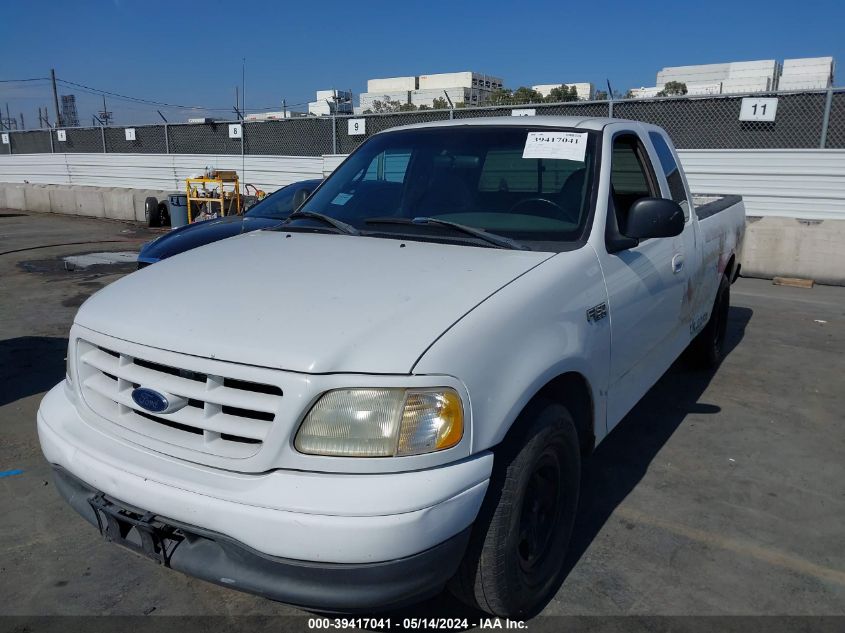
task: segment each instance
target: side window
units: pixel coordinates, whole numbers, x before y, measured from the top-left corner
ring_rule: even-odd
[[[293,201],[298,187],[290,185],[288,185],[270,195],[250,208],[249,214],[253,216],[269,217],[283,219],[293,211]]]
[[[637,136],[632,134],[626,134],[614,138],[613,146],[611,172],[611,187],[615,213],[620,231],[624,232],[630,207],[636,200],[646,197],[653,197],[657,195],[649,170],[646,165],[650,165],[647,156],[641,147]]]
[[[680,171],[673,155],[663,136],[656,132],[650,132],[649,136],[654,146],[668,183],[670,195],[671,199],[681,205],[686,219],[690,218],[687,197]]]

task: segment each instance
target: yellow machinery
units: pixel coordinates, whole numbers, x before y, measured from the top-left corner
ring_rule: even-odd
[[[188,223],[193,222],[196,216],[200,216],[204,219],[240,214],[242,213],[242,203],[240,191],[239,179],[236,170],[217,170],[200,177],[186,179],[187,204],[188,208]]]

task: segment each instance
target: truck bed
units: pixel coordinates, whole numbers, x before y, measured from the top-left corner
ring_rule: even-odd
[[[724,195],[720,194],[692,194],[693,204],[695,208],[696,215],[700,220],[716,214],[742,201],[742,197],[738,195],[728,194]]]

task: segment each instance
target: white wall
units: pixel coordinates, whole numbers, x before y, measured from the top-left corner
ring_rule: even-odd
[[[679,153],[693,191],[697,193],[735,193],[744,197],[749,215],[817,219],[845,219],[845,150],[681,150]],[[244,173],[241,156],[132,154],[29,154],[0,156],[0,182],[57,184],[168,190],[182,190],[185,177],[202,171],[205,166],[237,170],[243,177]],[[299,157],[269,156],[246,156],[244,182],[255,184],[268,192],[295,181],[320,177],[331,172],[344,156]]]
[[[748,216],[787,217],[801,219],[845,219],[845,150],[821,150],[800,149],[796,150],[680,150],[679,154],[693,193],[729,193],[743,195]]]
[[[202,172],[207,165],[215,168],[236,170],[244,183],[251,183],[268,192],[300,180],[324,177],[323,157],[250,156],[224,155],[152,154],[98,154],[73,153],[69,154],[25,154],[0,156],[0,182],[56,184],[167,190],[184,190],[185,178]]]

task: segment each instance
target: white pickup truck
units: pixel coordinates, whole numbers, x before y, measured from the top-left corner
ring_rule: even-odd
[[[70,333],[66,379],[45,396],[37,416],[40,441],[61,495],[108,539],[175,569],[223,585],[319,611],[364,612],[407,604],[449,587],[464,600],[498,616],[526,617],[543,607],[557,587],[578,504],[580,463],[691,343],[702,363],[718,365],[727,321],[730,284],[738,274],[745,213],[741,198],[713,196],[699,204],[692,198],[675,149],[663,129],[638,122],[599,118],[523,117],[447,121],[399,128],[374,135],[359,147],[284,224],[196,249],[127,276],[97,293],[80,308]]]

